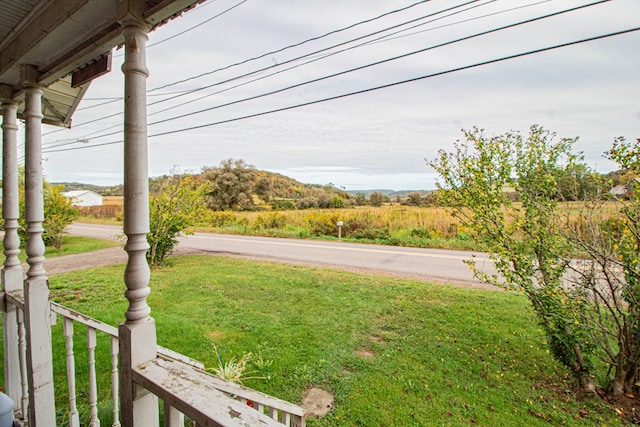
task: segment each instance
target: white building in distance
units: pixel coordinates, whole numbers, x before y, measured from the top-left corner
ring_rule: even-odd
[[[89,190],[79,190],[77,191],[72,191],[64,192],[63,195],[68,198],[71,199],[74,206],[80,206],[84,207],[89,206],[103,206],[103,197],[99,194]]]

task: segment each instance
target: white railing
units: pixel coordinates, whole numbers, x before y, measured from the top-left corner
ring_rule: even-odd
[[[202,363],[166,348],[158,347],[158,359],[136,368],[132,374],[135,382],[164,401],[164,427],[183,427],[185,416],[189,417],[196,426],[213,425],[225,426],[238,425],[253,425],[305,427],[304,410],[298,406],[237,384],[225,381],[206,372]],[[79,427],[81,422],[78,407],[79,396],[88,396],[90,427],[100,427],[96,355],[96,347],[108,345],[110,350],[110,374],[112,409],[112,427],[120,427],[119,412],[118,329],[51,301],[52,325],[58,316],[62,319],[62,328],[64,336],[68,397],[67,420],[69,427]],[[17,308],[18,343],[20,359],[21,395],[16,418],[26,424],[28,398],[26,363],[26,343],[23,316],[24,305],[21,292],[1,294],[5,306],[11,305]],[[88,390],[78,391],[76,380],[76,360],[74,338],[74,329],[78,324],[86,329],[86,356],[88,363]],[[54,354],[61,354],[60,349],[54,348]],[[101,342],[104,338],[108,338],[108,344]],[[4,376],[14,374],[6,371]]]

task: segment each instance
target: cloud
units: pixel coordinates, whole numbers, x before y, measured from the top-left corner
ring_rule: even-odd
[[[616,135],[638,138],[640,86],[637,82],[639,32],[479,67],[284,112],[150,138],[150,174],[166,174],[176,165],[191,170],[218,164],[225,158],[243,159],[259,168],[288,173],[304,182],[331,183],[349,188],[433,188],[435,177],[423,160],[434,157],[438,149],[447,149],[462,136],[460,129],[477,125],[496,135],[513,129],[525,132],[535,122],[565,137],[581,136],[577,149],[584,150],[588,164],[606,172],[614,166],[601,157]],[[170,120],[174,117],[272,91],[521,20],[581,4],[577,1],[535,3],[517,0],[490,3],[401,34],[268,77],[271,72],[281,70],[286,61],[407,20],[439,11],[447,2],[430,2],[361,26],[238,66],[149,93],[151,103],[169,96],[155,96],[218,83],[214,87],[149,107],[150,135],[214,123],[409,79],[531,50],[637,26],[640,3],[634,0],[610,2],[536,23],[477,38],[250,101]],[[380,14],[412,2],[387,2],[380,0],[294,2],[275,0],[267,2],[249,2],[197,29],[148,49],[149,89],[155,88],[259,55]],[[45,170],[52,181],[63,181],[84,176],[89,183],[121,183],[122,145],[46,154]],[[121,126],[121,117],[80,125],[122,110],[122,101],[77,112],[72,130],[45,136],[45,143],[56,144],[56,140],[89,138],[89,146],[121,139],[120,135],[99,138],[109,126]],[[222,0],[200,7],[150,34],[150,43],[172,36],[211,17],[236,3]],[[93,82],[86,98],[122,97],[123,90],[117,57],[111,74]],[[265,67],[274,68],[227,83],[219,83]],[[86,100],[81,107],[105,102]],[[352,47],[360,42],[345,44],[341,49]],[[95,173],[81,175],[87,168]],[[173,110],[156,113],[173,105]]]

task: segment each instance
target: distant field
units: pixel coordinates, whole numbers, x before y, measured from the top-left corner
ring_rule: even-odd
[[[262,236],[308,239],[338,239],[339,234],[342,239],[347,241],[373,243],[398,246],[459,249],[466,250],[478,249],[468,230],[464,229],[444,208],[426,207],[411,207],[396,205],[389,205],[381,207],[364,207],[340,209],[322,209],[255,212],[211,212],[195,227],[197,231]],[[340,221],[342,226],[337,226]]]
[[[103,206],[123,206],[123,196],[103,196]]]
[[[380,207],[363,207],[340,209],[324,209],[239,212],[227,211],[209,212],[199,219],[194,229],[198,231],[234,234],[294,238],[303,238],[338,239],[339,232],[343,240],[400,246],[471,250],[480,250],[484,249],[474,239],[473,233],[461,225],[457,219],[452,217],[448,209],[440,207],[415,207],[390,204]],[[97,221],[103,220],[110,223],[122,219],[121,198],[115,197],[109,200],[112,205],[99,207],[85,208],[80,211],[81,221]],[[561,206],[573,221],[580,221],[580,205],[576,203],[566,203]],[[615,202],[607,205],[602,214],[605,218],[614,215],[616,208]],[[342,227],[338,227],[338,222],[342,222]]]

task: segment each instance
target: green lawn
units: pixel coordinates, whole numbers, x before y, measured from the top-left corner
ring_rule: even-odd
[[[215,364],[214,343],[225,359],[252,352],[260,362],[253,366],[259,376],[270,376],[269,380],[246,380],[248,386],[298,404],[309,387],[319,387],[335,394],[334,408],[325,418],[309,420],[308,426],[437,426],[484,425],[489,426],[556,425],[583,426],[622,425],[613,411],[598,398],[577,399],[568,372],[551,358],[525,298],[512,293],[468,289],[392,278],[221,257],[193,256],[172,258],[172,265],[153,272],[149,302],[157,325],[158,343],[204,362],[208,367]],[[122,321],[125,308],[121,265],[50,277],[52,294],[57,301],[115,326]],[[57,398],[64,399],[64,348],[59,325],[55,328]],[[108,341],[99,342],[99,363],[108,366]],[[106,398],[109,372],[103,368],[100,373],[101,393]],[[76,329],[76,355],[80,357],[84,330]],[[78,377],[82,375],[83,363],[77,362]]]
[[[113,241],[76,236],[65,235],[63,239],[62,245],[60,249],[50,246],[45,247],[45,254],[46,258],[52,258],[60,256],[84,253],[115,246],[121,245],[121,243]],[[26,254],[23,246],[19,255],[19,259],[22,261],[26,261]],[[4,253],[0,251],[0,263],[4,263],[5,257]]]

